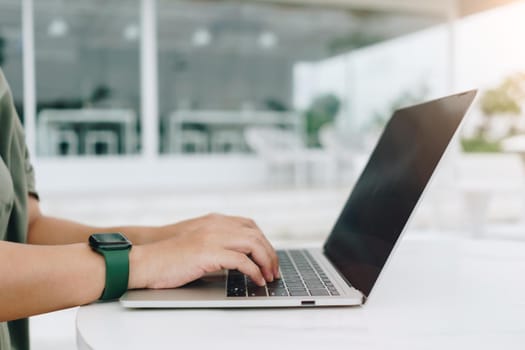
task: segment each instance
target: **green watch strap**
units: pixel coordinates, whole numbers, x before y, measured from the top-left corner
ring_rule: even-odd
[[[115,250],[111,250],[99,249],[98,251],[104,256],[106,268],[105,288],[101,297],[99,298],[102,300],[109,300],[118,298],[124,294],[128,290],[129,270],[129,249]]]

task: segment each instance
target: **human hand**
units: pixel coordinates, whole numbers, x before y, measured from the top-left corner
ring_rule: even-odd
[[[130,255],[130,274],[129,289],[148,288],[158,289],[179,287],[203,276],[208,273],[219,271],[225,269],[236,269],[244,273],[259,285],[264,285],[266,281],[270,282],[279,277],[279,268],[277,255],[271,245],[254,222],[250,219],[213,214],[187,221],[185,230],[171,238],[144,245],[133,246]]]
[[[240,217],[226,216],[218,214],[209,214],[202,216],[193,218],[161,226],[148,230],[147,234],[142,234],[141,239],[142,244],[155,242],[156,241],[165,240],[183,234],[194,232],[198,229],[204,226],[209,225],[210,221],[214,218],[222,217],[224,219],[229,219],[238,221],[238,224],[256,227],[256,224],[250,219]],[[146,232],[143,229],[142,233]]]

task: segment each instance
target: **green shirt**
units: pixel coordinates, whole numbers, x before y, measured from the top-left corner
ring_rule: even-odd
[[[30,163],[22,127],[14,107],[12,96],[5,78],[0,68],[0,240],[22,243],[26,242],[28,220],[27,201],[28,194],[36,195],[33,169]],[[0,350],[11,349],[24,350],[29,349],[29,340],[28,319],[24,319],[0,324]],[[0,279],[0,288],[6,288],[2,285]],[[1,293],[9,293],[8,290]]]

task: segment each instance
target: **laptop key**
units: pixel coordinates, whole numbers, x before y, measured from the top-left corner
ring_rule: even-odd
[[[299,275],[297,274],[285,274],[281,277],[286,281],[300,281],[301,279]]]
[[[315,279],[311,278],[313,279],[304,280],[304,283],[307,284],[315,284],[324,285],[322,284],[324,283],[319,280]]]
[[[330,295],[328,291],[324,289],[312,289],[310,290],[309,290],[312,296],[328,296]]]
[[[289,289],[288,292],[291,296],[298,296],[309,295],[309,294],[308,290],[304,289]]]
[[[296,291],[294,290],[293,292],[291,289],[290,294],[290,296],[309,296],[308,290],[307,292],[306,290]]]
[[[296,286],[288,286],[287,288],[289,291],[294,290],[306,290],[308,289],[304,286],[302,285],[298,285]]]
[[[325,288],[323,284],[321,282],[311,281],[313,282],[307,281],[305,283],[308,288],[311,289],[323,289]]]
[[[267,283],[268,287],[272,287],[277,288],[277,287],[282,288],[284,287],[284,281],[280,279],[279,280],[275,280],[272,282]]]
[[[260,287],[250,288],[249,286],[248,291],[248,296],[252,297],[259,296],[267,296],[267,291],[265,287]]]
[[[304,280],[303,278],[304,283],[313,283],[317,282],[320,283],[322,282],[318,279],[313,277],[304,277]]]
[[[227,296],[232,297],[245,297],[246,295],[246,290],[243,288],[229,288],[227,291]]]
[[[288,292],[287,292],[286,288],[274,288],[268,287],[268,295],[271,296],[288,296]]]

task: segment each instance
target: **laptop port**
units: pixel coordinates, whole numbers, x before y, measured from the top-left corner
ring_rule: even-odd
[[[303,300],[305,301],[301,301],[301,305],[304,306],[311,306],[315,305],[315,301],[313,300]]]

